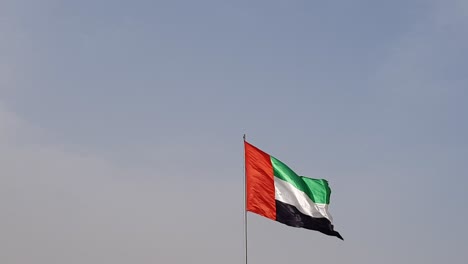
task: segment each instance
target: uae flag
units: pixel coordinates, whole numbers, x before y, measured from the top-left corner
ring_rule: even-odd
[[[246,209],[251,212],[293,227],[303,228],[318,231],[331,236],[335,236],[343,240],[342,236],[335,230],[332,224],[332,218],[328,210],[330,199],[331,190],[326,180],[322,179],[313,179],[298,175],[286,165],[277,159],[245,141],[244,140],[245,152],[246,186]]]

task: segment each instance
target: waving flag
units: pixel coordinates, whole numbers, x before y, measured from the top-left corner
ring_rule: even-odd
[[[332,224],[332,218],[328,210],[330,199],[331,190],[326,180],[322,179],[313,179],[298,175],[286,165],[277,159],[245,141],[246,194],[246,210],[293,227],[303,228],[318,231],[331,236],[335,236],[343,240],[342,236],[335,230]]]

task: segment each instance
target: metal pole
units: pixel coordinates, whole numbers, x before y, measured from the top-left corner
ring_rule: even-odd
[[[245,146],[246,136],[244,133],[243,137],[244,143],[244,166],[243,164],[244,170],[244,216],[244,239],[245,253],[244,251],[245,257],[245,264],[248,264],[248,250],[247,229],[248,231],[247,224],[247,181],[246,177],[245,160]]]

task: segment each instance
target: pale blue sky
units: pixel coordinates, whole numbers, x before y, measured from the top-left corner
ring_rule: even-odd
[[[242,199],[243,155],[242,134],[246,133],[249,141],[288,164],[301,175],[328,179],[333,190],[330,210],[344,242],[312,231],[288,227],[250,214],[250,263],[283,263],[327,261],[331,263],[463,263],[467,258],[468,230],[467,181],[468,129],[468,2],[460,0],[389,1],[14,1],[0,1],[0,155],[0,203],[1,263],[242,263]]]

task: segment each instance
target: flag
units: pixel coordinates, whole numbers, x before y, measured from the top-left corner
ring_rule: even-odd
[[[335,230],[332,224],[332,217],[328,210],[330,199],[331,190],[326,180],[322,179],[314,179],[298,175],[286,165],[279,160],[245,141],[244,140],[245,153],[246,187],[246,210],[284,224],[289,226],[308,229],[318,231],[331,236],[335,236],[343,240],[342,236]]]

